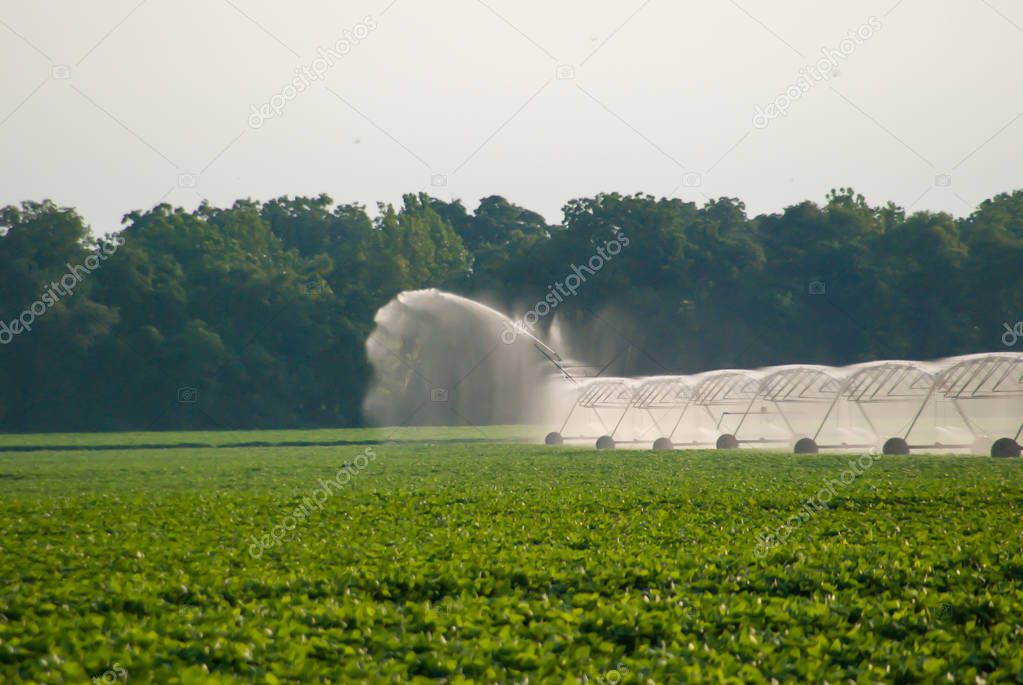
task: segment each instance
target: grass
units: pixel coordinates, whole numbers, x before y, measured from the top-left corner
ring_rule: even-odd
[[[247,431],[176,431],[156,432],[0,434],[0,452],[26,450],[37,451],[47,449],[158,448],[179,446],[184,447],[232,447],[237,446],[314,445],[328,443],[351,443],[401,441],[456,441],[535,440],[541,429],[528,426],[496,426],[402,427],[347,429],[310,429]]]
[[[948,456],[864,459],[858,474],[849,470],[850,456],[804,456],[750,452],[609,452],[489,443],[398,443],[370,445],[131,449],[0,454],[0,681],[54,683],[126,678],[128,682],[520,682],[661,683],[687,681],[1023,682],[1023,461]],[[220,444],[289,442],[273,434],[225,434]],[[129,444],[133,436],[82,437],[85,445]],[[358,443],[366,433],[332,431],[332,439]],[[457,430],[426,433],[430,440],[465,439]],[[805,505],[827,491],[827,506]],[[35,446],[62,442],[42,435]]]

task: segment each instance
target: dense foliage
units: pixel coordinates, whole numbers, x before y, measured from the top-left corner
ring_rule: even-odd
[[[556,314],[587,341],[613,316],[614,344],[628,347],[617,370],[636,374],[795,362],[840,364],[879,358],[928,358],[1003,348],[1004,324],[1023,319],[1023,190],[986,200],[967,218],[869,205],[850,189],[833,192],[822,206],[806,201],[777,214],[748,217],[741,201],[724,198],[699,206],[679,200],[611,194],[570,201],[559,226],[498,196],[483,199],[475,211],[425,195],[407,195],[401,207],[381,206],[374,219],[359,205],[337,205],[327,196],[239,202],[227,209],[204,204],[191,213],[165,205],[126,215],[121,231],[97,241],[75,211],[43,201],[0,210],[0,431],[87,430],[357,425],[370,372],[363,347],[377,309],[402,290],[435,286],[486,299],[507,309],[527,311],[619,233],[628,236],[628,245],[559,305]],[[594,362],[604,362],[617,351],[600,349]]]
[[[116,682],[142,683],[427,682],[601,683],[938,682],[1023,682],[1023,461],[927,456],[878,458],[848,485],[841,483],[850,455],[799,456],[748,452],[621,453],[504,445],[376,445],[372,461],[359,460],[366,446],[131,450],[0,455],[0,681],[53,683]],[[290,525],[285,517],[348,463],[354,474],[306,517]],[[830,482],[836,484],[829,504],[802,518],[804,504]],[[766,553],[759,547],[764,533],[798,520]],[[277,544],[258,550],[251,544],[280,525],[288,528]],[[239,442],[268,439],[263,433],[237,437]],[[275,438],[316,442],[316,435]],[[109,443],[132,442],[131,437],[107,436]],[[180,434],[183,444],[207,438]]]

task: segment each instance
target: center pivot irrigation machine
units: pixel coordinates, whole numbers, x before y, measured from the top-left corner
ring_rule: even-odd
[[[934,390],[936,368],[914,362],[888,361],[871,363],[853,367],[843,383],[841,390],[833,399],[820,425],[811,438],[815,444],[820,440],[825,441],[818,448],[846,449],[851,448],[877,450],[880,445],[883,454],[909,454],[910,447],[907,440]],[[938,442],[935,438],[930,441],[932,445]],[[932,426],[932,434],[938,427]]]
[[[580,390],[559,431],[549,433],[545,439],[546,444],[558,445],[567,440],[591,439],[594,427],[600,429],[599,437],[596,442],[596,448],[601,449],[615,448],[615,441],[611,435],[620,423],[631,403],[634,395],[630,379],[609,378],[589,381],[580,386]],[[572,425],[580,425],[581,435],[563,435],[575,415],[577,421]],[[577,416],[578,412],[585,415],[581,417]]]
[[[755,372],[740,370],[719,370],[695,377],[691,400],[684,409],[668,437],[674,446],[689,448],[701,447],[734,448],[739,447],[734,434],[743,414],[748,412],[750,402],[754,400],[760,386],[759,376]]]
[[[841,390],[841,382],[833,370],[826,367],[800,365],[787,367],[780,367],[767,375],[761,380],[755,397],[750,401],[735,430],[734,438],[738,446],[750,444],[764,446],[794,445],[795,453],[812,453],[817,451],[816,444],[808,436],[823,419],[827,404]],[[749,420],[755,407],[759,407],[759,415],[769,418],[758,425]]]
[[[990,455],[996,457],[1019,457],[1022,451],[1019,442],[1023,429],[1023,354],[987,354],[959,358],[939,376],[935,383],[934,394],[939,395],[958,415],[968,433],[975,438],[974,449],[979,450],[990,444]]]
[[[974,452],[999,457],[1019,457],[1023,422],[1023,353],[1001,353],[959,357],[940,362],[880,361],[843,368],[797,365],[755,371],[725,370],[690,376],[669,376],[640,379],[616,378],[574,378],[563,365],[557,365],[564,378],[575,383],[575,397],[559,430],[547,434],[546,444],[594,440],[598,449],[651,444],[655,450],[714,446],[720,449],[789,446],[797,453],[812,454],[824,450],[868,451],[901,456],[916,451]]]
[[[614,429],[609,436],[615,442],[638,444],[649,443],[651,432],[656,438],[653,442],[653,450],[673,449],[669,432],[664,429],[677,423],[676,412],[680,417],[691,397],[691,391],[684,377],[658,377],[645,380],[634,391],[630,405],[626,408]]]

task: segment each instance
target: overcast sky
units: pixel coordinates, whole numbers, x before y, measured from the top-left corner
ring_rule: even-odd
[[[709,197],[736,196],[745,201],[751,214],[775,211],[805,198],[821,201],[831,187],[852,186],[873,202],[966,214],[982,199],[1023,186],[1023,87],[1023,5],[1011,0],[896,0],[853,2],[797,0],[684,1],[670,0],[380,0],[351,2],[244,0],[0,0],[0,204],[47,198],[78,208],[98,234],[115,230],[126,211],[149,208],[162,201],[192,209],[205,197],[214,203],[324,192],[343,202],[398,202],[402,193],[425,190],[443,198],[462,198],[471,209],[486,195],[501,194],[558,222],[565,200],[607,191],[675,196],[702,203]],[[807,70],[825,56],[831,54],[830,74]],[[787,113],[765,109],[781,97]]]

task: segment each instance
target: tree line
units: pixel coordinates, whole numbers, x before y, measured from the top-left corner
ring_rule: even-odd
[[[629,243],[568,297],[559,297],[556,317],[583,340],[613,340],[622,350],[592,349],[594,356],[614,356],[621,370],[635,375],[796,362],[842,364],[884,358],[923,359],[1006,348],[1005,327],[1023,318],[1023,190],[992,197],[965,218],[930,212],[907,213],[897,205],[872,206],[851,189],[838,189],[821,204],[808,201],[752,218],[738,199],[722,198],[703,204],[639,195],[605,194],[569,201],[557,226],[500,196],[485,197],[475,210],[423,194],[406,194],[400,207],[381,204],[373,217],[359,204],[337,204],[329,196],[282,198],[260,203],[243,199],[224,209],[205,203],[190,212],[164,204],[126,215],[119,232],[97,239],[76,211],[45,200],[0,208],[0,431],[34,431],[349,426],[362,424],[361,404],[371,375],[364,348],[376,310],[402,290],[436,287],[484,299],[508,311],[527,311],[618,235]],[[554,315],[537,323],[541,334]]]

